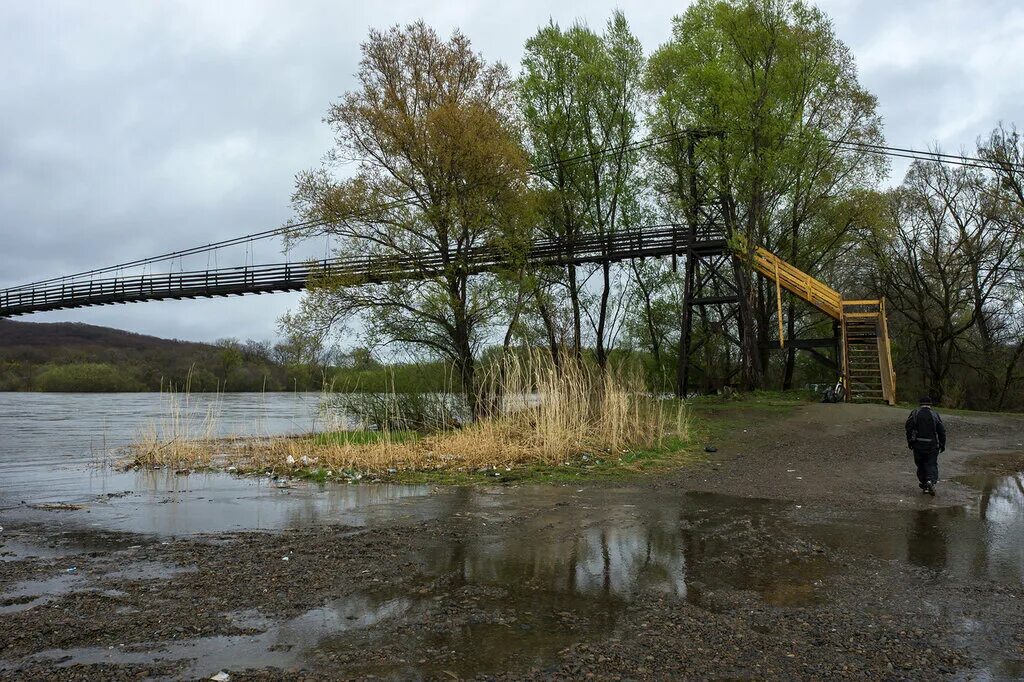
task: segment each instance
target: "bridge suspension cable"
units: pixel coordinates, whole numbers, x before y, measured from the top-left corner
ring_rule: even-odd
[[[146,267],[156,263],[170,261],[173,269],[173,260],[206,252],[216,253],[219,249],[244,244],[250,247],[254,241],[286,235],[347,220],[352,220],[373,215],[377,212],[414,204],[418,198],[410,197],[386,202],[374,208],[325,219],[315,219],[290,223],[278,227],[185,249],[71,274],[36,281],[3,289],[3,291],[12,292],[69,280],[100,275],[140,266]],[[841,149],[919,161],[940,163],[992,170],[997,167],[1024,172],[1024,166],[963,155],[957,155],[863,142],[826,138],[821,138]],[[527,171],[530,176],[540,177],[554,169],[631,151],[639,151],[659,146],[693,135],[710,136],[724,134],[724,129],[698,129],[679,130],[617,145],[609,146],[537,166]],[[179,260],[181,271],[184,267],[183,262]]]

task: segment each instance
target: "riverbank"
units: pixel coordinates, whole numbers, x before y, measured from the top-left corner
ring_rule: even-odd
[[[466,485],[566,483],[576,481],[626,481],[652,474],[664,474],[689,465],[715,459],[716,442],[735,438],[748,425],[782,417],[810,401],[807,393],[763,393],[703,398],[684,404],[672,401],[642,406],[619,418],[620,424],[596,414],[601,431],[580,444],[577,428],[570,442],[559,442],[546,450],[537,447],[537,419],[525,420],[533,423],[494,423],[426,437],[407,431],[383,434],[371,431],[324,432],[272,438],[260,437],[221,439],[154,439],[127,447],[118,466],[124,469],[169,469],[185,474],[192,472],[217,472],[282,481]],[[608,447],[608,431],[617,435],[622,445]],[[549,434],[565,428],[562,415],[556,428],[542,429]]]
[[[1019,476],[1004,476],[1021,462],[1021,419],[999,415],[948,415],[950,445],[941,462],[942,481],[937,498],[919,495],[902,438],[904,411],[880,406],[806,404],[753,416],[729,404],[707,415],[717,451],[666,474],[623,482],[458,487],[331,485],[322,490],[377,490],[380,497],[356,503],[330,522],[291,515],[271,532],[145,533],[103,529],[101,510],[24,511],[0,535],[4,571],[0,577],[0,678],[128,679],[136,675],[204,677],[229,669],[234,679],[350,678],[437,679],[597,679],[878,677],[902,679],[1011,678],[1023,674],[1024,498]],[[272,498],[297,512],[318,499],[320,486],[293,483]],[[167,514],[221,508],[210,492],[199,491],[187,500],[162,505]],[[233,506],[249,505],[256,514],[258,498],[232,496]],[[131,496],[110,504],[133,505]]]

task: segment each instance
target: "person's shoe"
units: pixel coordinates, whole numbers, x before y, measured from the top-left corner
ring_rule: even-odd
[[[925,492],[931,496],[935,496],[936,492],[935,490],[934,483],[930,482],[926,485]]]

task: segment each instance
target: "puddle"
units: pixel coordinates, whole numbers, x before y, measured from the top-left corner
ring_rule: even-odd
[[[424,628],[416,649],[441,651],[446,661],[432,673],[466,675],[540,664],[573,642],[611,635],[618,617],[640,592],[652,592],[673,600],[702,602],[722,589],[750,591],[779,606],[807,605],[816,599],[816,581],[830,569],[823,563],[791,561],[791,551],[778,551],[763,538],[781,536],[788,505],[714,495],[656,495],[638,501],[634,490],[575,492],[566,489],[540,488],[513,491],[461,489],[419,500],[450,515],[480,519],[481,534],[462,544],[434,544],[417,556],[420,573],[437,578],[441,587],[423,596],[361,595],[325,605],[285,622],[273,622],[252,609],[227,615],[233,625],[259,634],[211,637],[108,648],[90,647],[42,652],[31,658],[70,663],[148,663],[158,660],[195,660],[185,675],[208,676],[218,671],[273,666],[291,670],[339,653],[350,657],[346,671],[406,678],[429,673],[417,661],[393,659],[379,663],[363,659],[351,632],[368,631],[367,637],[389,636],[387,628],[378,635],[373,626],[383,620],[412,614],[428,600],[480,599],[482,620],[459,624],[448,629]],[[141,562],[123,568],[111,577],[141,580],[166,577],[168,571],[187,570],[154,562]],[[524,507],[536,511],[510,525],[504,521],[524,512]],[[745,545],[771,548],[760,552],[736,550]]]
[[[814,582],[828,572],[823,562],[790,562],[790,552],[767,552],[748,557],[737,547],[746,539],[761,538],[781,530],[787,505],[715,495],[687,495],[649,499],[641,503],[624,503],[625,499],[636,500],[636,494],[592,491],[567,503],[564,493],[560,498],[562,504],[518,524],[515,528],[477,536],[468,544],[439,544],[419,558],[422,570],[429,575],[457,576],[461,582],[510,586],[526,585],[556,593],[567,593],[592,598],[610,597],[626,601],[639,591],[651,591],[677,598],[694,600],[711,591],[725,588],[757,591],[771,603],[794,605],[814,601]]]
[[[255,634],[195,638],[177,641],[133,644],[129,647],[87,647],[42,651],[28,660],[45,661],[60,665],[111,663],[116,664],[147,664],[156,661],[192,661],[178,675],[206,679],[220,671],[273,666],[288,669],[296,667],[303,654],[326,637],[347,631],[368,628],[382,621],[405,613],[413,603],[406,598],[390,598],[368,594],[359,594],[348,598],[334,601],[289,620],[278,623],[262,619],[256,611],[228,614],[232,623],[245,627],[265,628],[263,632]]]
[[[163,470],[120,473],[111,475],[128,478],[148,492],[105,498],[100,502],[89,502],[84,509],[51,511],[24,504],[3,510],[4,523],[27,522],[169,537],[243,530],[274,530],[315,526],[330,523],[363,526],[382,520],[393,522],[406,519],[412,522],[439,517],[443,509],[422,503],[433,494],[434,488],[427,486],[385,484],[325,485],[292,481],[287,488],[267,478],[242,478],[220,473],[195,473],[185,477]]]
[[[30,580],[17,583],[4,590],[0,595],[0,615],[18,613],[50,602],[60,596],[74,592],[76,588],[84,582],[84,577],[77,573],[67,573],[40,580]]]
[[[66,556],[71,553],[60,548],[29,543],[10,537],[0,536],[0,562],[21,561],[27,559],[51,559]]]
[[[1024,584],[1024,473],[1008,476],[976,476],[957,480],[977,490],[977,497],[967,506],[941,507],[941,498],[914,498],[915,508],[847,514],[840,518],[810,520],[814,537],[831,546],[854,549],[887,559],[902,560],[914,565],[963,578],[981,579],[1013,584]]]
[[[353,677],[373,675],[387,679],[469,679],[481,674],[541,667],[557,657],[559,651],[575,643],[613,635],[614,625],[627,604],[618,600],[590,599],[563,594],[537,593],[530,595],[511,595],[507,601],[502,600],[501,616],[485,621],[471,622],[451,628],[423,633],[414,629],[410,635],[415,641],[405,649],[415,653],[406,660],[393,656],[386,662],[375,663],[360,654],[366,644],[363,640],[353,643],[337,637],[322,642],[312,654],[321,660],[339,655],[346,661],[346,674]],[[370,640],[369,647],[386,646],[378,637]]]

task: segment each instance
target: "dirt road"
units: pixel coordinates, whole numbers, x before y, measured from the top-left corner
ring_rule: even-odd
[[[784,415],[729,415],[731,428],[707,460],[667,477],[620,485],[436,489],[382,503],[345,525],[310,525],[277,531],[163,537],[92,528],[85,512],[50,512],[20,517],[0,535],[0,679],[130,679],[149,676],[205,678],[224,670],[236,679],[464,679],[669,679],[742,678],[1013,679],[1024,677],[1024,513],[1022,418],[986,415],[946,415],[950,446],[940,463],[941,482],[937,498],[920,495],[901,432],[905,411],[878,406],[806,405]]]

